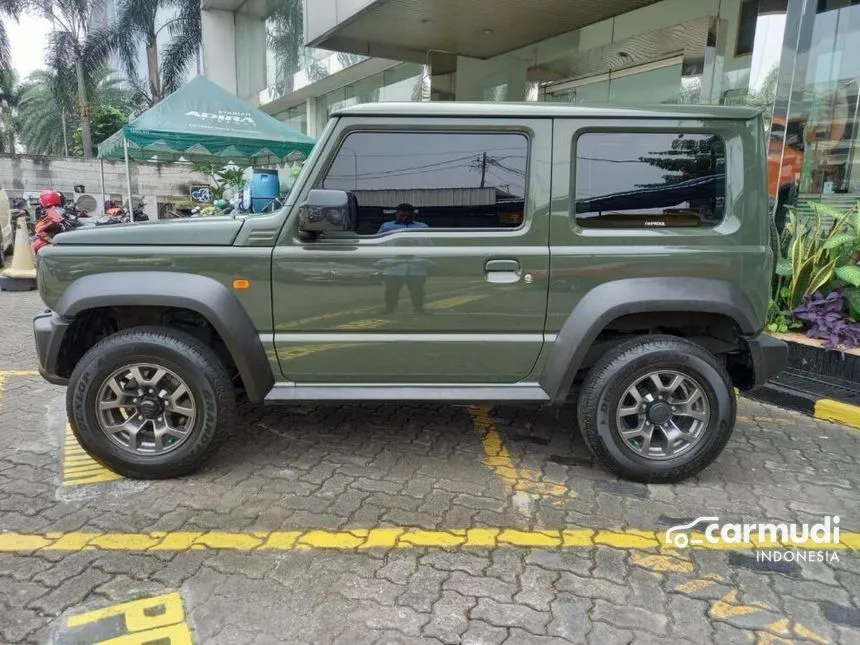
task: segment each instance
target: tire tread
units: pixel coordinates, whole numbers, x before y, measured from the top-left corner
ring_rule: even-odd
[[[693,459],[674,468],[648,473],[631,470],[618,463],[604,447],[593,422],[593,416],[587,412],[596,409],[602,391],[619,368],[644,355],[656,351],[681,351],[694,354],[708,362],[717,372],[731,399],[733,425],[737,403],[732,383],[724,365],[700,345],[682,337],[661,334],[638,337],[622,343],[606,352],[595,364],[586,376],[578,399],[577,418],[582,437],[593,454],[604,466],[621,477],[647,483],[663,483],[676,482],[694,475],[710,465],[729,440],[732,431],[727,432],[708,451],[702,451]]]

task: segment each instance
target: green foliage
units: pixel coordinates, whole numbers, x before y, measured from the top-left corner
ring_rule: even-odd
[[[777,261],[773,295],[768,314],[768,329],[772,331],[784,331],[799,325],[792,317],[792,312],[803,303],[804,296],[841,290],[852,318],[860,319],[860,230],[860,205],[847,211],[843,211],[822,203],[809,203],[813,213],[808,217],[801,217],[794,208],[789,210],[789,223],[781,243],[784,257]]]
[[[202,28],[200,20],[201,0],[120,0],[117,9],[117,19],[107,35],[110,50],[118,55],[123,72],[134,89],[136,99],[146,108],[159,102],[182,84],[190,65],[198,54],[202,41]],[[146,49],[148,67],[146,80],[140,80],[138,67],[140,44]],[[169,10],[173,18],[165,24],[158,24],[156,20],[164,9]],[[158,39],[165,29],[171,36],[166,48],[159,48]]]
[[[15,146],[20,128],[20,123],[18,117],[18,108],[20,104],[22,92],[15,71],[10,69],[0,69],[0,125],[2,129],[2,136],[0,136],[0,150],[15,154]]]
[[[856,267],[855,256],[860,246],[860,228],[856,227],[860,222],[854,209],[844,212],[822,203],[811,203],[812,213],[811,217],[800,217],[794,208],[789,211],[789,226],[790,234],[785,260],[777,264],[777,275],[786,279],[778,294],[783,308],[790,311],[801,305],[804,295],[811,295],[817,292],[838,287],[838,280],[860,287],[860,268]],[[825,224],[825,217],[833,219],[830,225]]]
[[[274,53],[275,61],[275,85],[279,96],[292,91],[292,76],[301,68],[304,50],[303,43],[303,0],[284,0],[277,5],[267,22],[267,46]],[[311,69],[311,77],[320,76]]]
[[[842,280],[854,287],[860,287],[860,267],[854,264],[850,264],[843,266],[837,267],[835,271],[837,276]]]
[[[792,317],[791,312],[781,310],[775,300],[771,300],[769,304],[767,326],[768,331],[772,333],[785,333],[793,329],[801,328],[802,324]]]
[[[12,18],[16,22],[25,4],[25,0],[0,0],[0,68],[6,70],[11,69],[11,51],[5,22],[2,18]]]
[[[860,321],[860,288],[848,288],[844,290],[843,294],[848,304],[849,312],[850,316],[855,320]]]
[[[19,138],[29,154],[65,155],[64,130],[71,154],[74,141],[74,132],[80,127],[70,96],[74,96],[74,88],[67,85],[64,78],[49,70],[39,70],[30,75],[21,85],[21,98],[18,110]],[[93,73],[91,99],[95,104],[115,108],[127,115],[132,108],[130,93],[121,87],[121,80],[112,76],[105,66]]]
[[[91,111],[92,131],[93,153],[97,155],[97,145],[120,130],[127,122],[126,116],[123,111],[115,107],[108,105],[98,105]],[[79,127],[74,133],[74,143],[73,150],[74,154],[79,156],[83,154],[83,145],[81,131]]]
[[[233,166],[226,166],[215,163],[192,163],[192,170],[209,176],[213,201],[214,200],[222,199],[226,188],[238,188],[244,185],[244,170]]]

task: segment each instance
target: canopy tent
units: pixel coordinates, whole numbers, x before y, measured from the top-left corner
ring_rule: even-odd
[[[241,166],[270,166],[298,153],[307,157],[314,144],[314,139],[292,129],[276,119],[254,107],[204,77],[197,77],[100,144],[98,150],[100,159],[125,159],[130,203],[132,199],[128,164],[131,159],[142,160],[232,163]]]

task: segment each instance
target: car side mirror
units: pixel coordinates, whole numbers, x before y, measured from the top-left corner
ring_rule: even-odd
[[[319,189],[310,191],[307,201],[299,205],[299,223],[298,227],[300,232],[313,234],[347,232],[354,229],[354,214],[350,204],[350,197],[346,192],[337,190],[325,190]]]

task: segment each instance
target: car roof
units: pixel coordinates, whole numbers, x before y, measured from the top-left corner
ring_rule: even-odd
[[[418,117],[423,116],[458,117],[581,118],[678,118],[748,120],[761,114],[761,109],[745,106],[686,105],[670,104],[650,106],[584,106],[544,102],[511,103],[489,102],[439,102],[365,103],[333,111],[332,116],[389,116]]]

